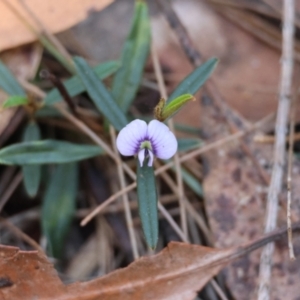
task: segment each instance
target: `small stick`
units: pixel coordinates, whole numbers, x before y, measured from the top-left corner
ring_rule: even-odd
[[[180,164],[178,152],[176,152],[174,156],[174,159],[176,171],[176,178],[178,186],[178,192],[177,192],[179,200],[180,212],[181,227],[187,239],[188,239],[188,234],[187,217],[186,210],[184,204],[184,190]],[[151,52],[153,63],[155,74],[158,84],[160,93],[162,98],[166,100],[168,98],[165,84],[162,72],[160,63],[153,43],[152,42]],[[172,119],[168,121],[168,124],[170,128],[174,133],[175,135],[175,130],[173,121]]]
[[[49,72],[50,71],[44,69],[40,72],[40,76],[41,78],[49,80],[58,90],[62,97],[65,101],[72,112],[75,116],[79,118],[78,114],[76,110],[76,107],[67,90],[59,78],[58,78],[53,74]]]
[[[22,182],[23,176],[22,172],[19,172],[14,178],[8,187],[3,194],[0,200],[0,212],[1,212],[3,208],[14,192],[20,183]]]
[[[267,233],[271,231],[276,227],[279,195],[282,190],[282,183],[285,161],[285,156],[286,152],[285,147],[285,138],[291,99],[290,100],[291,91],[293,68],[294,29],[295,7],[294,0],[284,0],[283,19],[283,24],[282,57],[281,78],[280,83],[279,102],[277,111],[276,130],[276,139],[274,153],[274,162],[272,170],[271,182],[269,188],[267,200],[267,205],[265,231]],[[259,276],[259,281],[258,300],[270,300],[270,287],[271,273],[272,257],[274,250],[274,243],[270,243],[264,247],[261,254]]]
[[[126,193],[122,195],[123,204],[125,213],[125,217],[128,230],[134,259],[138,259],[139,257],[138,249],[137,244],[134,228],[131,211],[129,204],[128,194]],[[124,171],[121,164],[121,159],[117,164],[118,174],[121,187],[123,190],[126,186]],[[116,144],[116,134],[115,130],[111,125],[110,128],[110,133],[114,152],[119,158],[120,160],[120,156],[117,149]]]
[[[295,256],[294,251],[292,239],[292,231],[291,227],[292,227],[291,213],[292,191],[292,171],[293,151],[293,147],[295,139],[295,117],[296,101],[295,101],[300,90],[300,88],[295,95],[297,96],[292,99],[291,108],[290,120],[289,137],[288,158],[287,182],[287,223],[288,239],[288,243],[289,255],[291,260],[295,260]]]
[[[2,224],[5,226],[18,237],[26,242],[32,247],[44,255],[45,255],[44,251],[37,242],[32,239],[32,238],[22,231],[17,227],[6,219],[0,218],[0,224]]]

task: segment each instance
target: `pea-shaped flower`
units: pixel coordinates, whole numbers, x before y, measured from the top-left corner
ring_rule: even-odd
[[[175,136],[164,123],[160,122],[156,120],[152,120],[149,124],[142,120],[136,119],[130,123],[120,131],[116,141],[116,144],[119,151],[123,156],[132,156],[137,154],[141,166],[142,168],[145,158],[149,157],[148,166],[152,166],[154,157],[155,156],[161,159],[169,159],[176,153],[177,149],[177,141]]]

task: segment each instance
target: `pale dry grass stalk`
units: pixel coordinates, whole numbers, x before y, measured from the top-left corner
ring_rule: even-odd
[[[292,239],[292,225],[291,214],[292,192],[292,173],[293,153],[293,149],[295,138],[295,118],[296,100],[300,90],[299,88],[297,92],[295,95],[292,100],[291,107],[290,119],[289,134],[288,159],[287,182],[287,223],[288,239],[288,243],[289,255],[291,260],[295,260],[295,256],[294,251]]]
[[[294,29],[295,7],[294,0],[285,0],[283,10],[283,24],[282,57],[281,61],[282,65],[281,70],[281,75],[279,97],[279,102],[277,111],[276,130],[276,139],[274,153],[274,162],[272,172],[271,182],[269,188],[267,200],[265,231],[267,233],[271,231],[276,227],[278,207],[279,195],[282,190],[282,185],[285,162],[285,139],[291,100],[291,91],[293,68]],[[274,250],[274,243],[269,243],[262,250],[260,262],[259,281],[258,300],[270,300],[270,287],[271,275],[272,257]]]
[[[5,219],[0,218],[0,225],[4,225],[8,229],[16,236],[27,243],[28,244],[34,249],[41,253],[41,254],[45,255],[45,253],[41,246],[34,240],[32,238],[22,231],[12,223]]]
[[[138,249],[137,244],[134,227],[132,217],[131,210],[129,205],[129,201],[128,194],[126,193],[122,195],[122,197],[127,227],[129,233],[130,241],[134,259],[138,259],[139,257]],[[122,167],[119,153],[116,146],[116,133],[114,128],[110,125],[110,132],[114,153],[119,157],[119,161],[117,164],[118,175],[120,183],[121,189],[123,189],[126,187],[125,176],[124,171]]]
[[[179,200],[180,212],[181,227],[187,239],[188,239],[188,235],[187,218],[186,210],[184,204],[184,189],[182,176],[181,171],[181,167],[178,152],[176,152],[174,156],[175,167],[176,171],[176,177],[178,188],[177,186],[178,192],[177,192]],[[152,43],[151,48],[151,52],[153,63],[155,75],[157,80],[161,97],[167,100],[168,96],[167,97],[167,92],[159,59],[153,42]],[[168,122],[169,127],[175,134],[175,130],[173,121],[171,118]]]

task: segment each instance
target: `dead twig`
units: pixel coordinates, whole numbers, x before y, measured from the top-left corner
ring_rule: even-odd
[[[285,147],[285,137],[291,101],[291,91],[293,68],[293,56],[294,22],[294,4],[295,6],[294,0],[284,0],[283,19],[283,26],[282,57],[281,64],[282,62],[279,98],[279,102],[277,111],[276,130],[276,139],[274,153],[274,162],[273,166],[270,186],[268,191],[266,217],[265,232],[267,233],[273,230],[276,226],[279,196],[279,195],[282,190],[282,182],[285,163],[285,156],[286,152]],[[274,243],[270,243],[264,247],[261,255],[260,266],[258,300],[266,300],[270,299],[270,287],[271,271],[272,257],[274,249]]]

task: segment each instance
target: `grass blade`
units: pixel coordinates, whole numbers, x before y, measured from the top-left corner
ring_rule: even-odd
[[[155,177],[154,172],[152,167],[148,167],[145,162],[143,167],[141,167],[137,159],[137,185],[138,199],[139,213],[141,220],[143,230],[147,244],[151,249],[155,249],[157,244],[158,238],[158,223],[157,200],[157,195]]]
[[[78,75],[85,87],[87,92],[100,112],[104,115],[115,128],[115,129],[120,130],[128,124],[127,119],[125,115],[115,101],[109,92],[104,85],[98,78],[93,70],[83,58],[79,57],[75,57],[74,60],[76,67]]]
[[[64,163],[73,162],[93,157],[98,155],[103,154],[103,150],[99,146],[89,145],[83,145],[60,141],[50,140],[45,140],[41,141],[35,141],[19,143],[8,146],[0,150],[0,164],[13,165],[23,165],[59,163]]]
[[[100,64],[93,68],[98,78],[102,80],[106,78],[112,74],[120,67],[120,63],[116,61],[109,61],[102,64]],[[67,80],[63,83],[69,95],[72,97],[76,96],[85,91],[85,87],[82,82],[78,76],[74,76]],[[50,91],[46,96],[44,100],[45,104],[47,105],[51,105],[62,100],[61,96],[58,90],[55,88]]]
[[[25,92],[13,75],[9,69],[3,64],[1,60],[0,61],[0,87],[9,95],[15,95],[22,96],[26,96]]]
[[[40,185],[41,173],[41,166],[39,165],[23,165],[22,169],[24,184],[27,194],[31,197],[35,197],[38,191],[39,185]],[[25,129],[23,137],[23,141],[26,142],[35,141],[40,140],[41,136],[39,127],[38,126],[35,122],[30,122]]]
[[[219,60],[215,58],[211,58],[204,63],[202,65],[198,67],[191,73],[181,82],[170,96],[167,102],[169,102],[182,95],[183,94],[190,94],[194,95],[206,81],[209,77],[215,68]]]
[[[183,152],[195,149],[200,147],[203,143],[203,141],[199,139],[195,138],[179,138],[177,139],[178,143],[178,150],[179,152]]]
[[[6,99],[2,106],[3,109],[24,105],[27,105],[28,103],[28,98],[23,96],[10,96],[10,97]]]
[[[50,181],[43,200],[42,209],[42,230],[47,239],[48,245],[48,250],[50,255],[57,258],[61,258],[63,251],[64,242],[70,228],[75,210],[77,189],[78,187],[78,167],[76,163],[72,163],[68,164],[62,164],[57,166],[50,179]]]
[[[115,75],[112,86],[112,95],[124,112],[127,112],[134,99],[140,84],[145,64],[149,53],[150,45],[150,24],[147,4],[141,1],[136,1],[135,8],[134,17],[130,32],[123,47],[122,54],[122,65]]]

